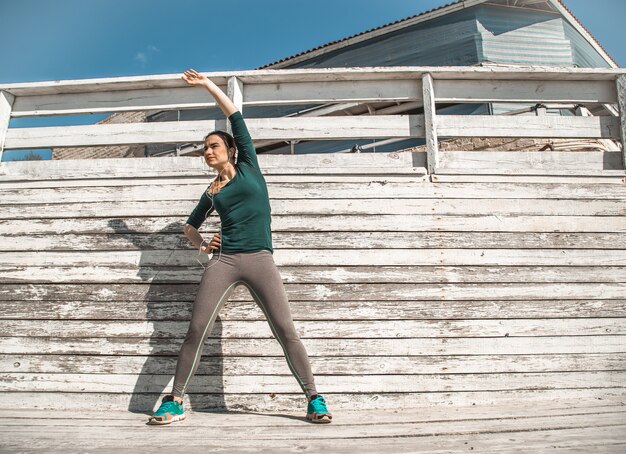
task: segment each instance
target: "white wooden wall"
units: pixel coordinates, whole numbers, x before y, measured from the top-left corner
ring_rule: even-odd
[[[626,187],[620,152],[535,152],[525,153],[439,152],[438,174],[426,174],[426,153],[259,156],[271,196],[275,257],[287,289],[296,326],[310,356],[318,390],[327,397],[330,409],[390,408],[585,397],[626,396]],[[198,158],[143,159],[4,163],[0,168],[0,396],[7,407],[152,409],[171,387],[178,352],[187,330],[193,300],[203,270],[195,260],[197,253],[181,232],[183,224],[211,176]],[[220,314],[186,398],[190,409],[302,410],[305,400],[264,317],[245,288],[240,286]],[[212,235],[215,225],[204,225],[205,235]]]

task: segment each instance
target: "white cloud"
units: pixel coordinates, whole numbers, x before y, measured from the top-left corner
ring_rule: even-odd
[[[147,62],[147,58],[146,54],[142,52],[138,52],[135,56],[135,60],[139,61],[142,65],[145,65]]]
[[[160,52],[159,48],[155,46],[150,44],[151,45],[146,46],[146,50],[137,52],[134,58],[137,61],[144,67],[147,63],[149,58],[148,55],[149,52]]]

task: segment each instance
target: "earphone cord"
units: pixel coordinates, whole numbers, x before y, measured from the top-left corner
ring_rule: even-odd
[[[198,256],[196,260],[203,268],[205,270],[211,266],[215,265],[220,260],[221,256],[221,252],[222,246],[221,248],[222,234],[222,226],[220,221],[220,245],[218,258],[216,262],[206,267],[202,263],[199,258],[202,254],[202,246],[206,240],[204,238],[200,245]],[[212,207],[214,207],[214,200],[213,195],[209,194],[207,189],[207,194],[211,201]],[[205,222],[208,217],[210,209],[205,212]],[[210,254],[211,260],[214,253],[213,250]],[[221,177],[221,171],[219,175]]]
[[[219,261],[221,257],[222,245],[221,243],[222,239],[222,225],[220,220],[220,242],[219,253],[217,261],[213,264],[206,267],[201,262],[197,257],[196,260],[203,268],[205,270]],[[202,256],[202,246],[206,241],[204,238],[200,245],[199,250],[198,257]],[[213,195],[207,193],[211,201],[211,207],[215,208]],[[237,165],[238,155],[238,150],[236,150],[234,154],[234,164]],[[209,211],[208,209],[205,214],[205,221],[207,220]],[[222,181],[221,180],[221,176],[223,169],[218,176],[218,180]],[[211,260],[214,252],[213,251],[210,253],[211,257],[210,260]],[[206,164],[206,162],[203,158],[203,164]]]

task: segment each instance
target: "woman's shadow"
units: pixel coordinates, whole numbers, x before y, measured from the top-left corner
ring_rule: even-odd
[[[170,394],[175,373],[179,351],[188,329],[194,300],[202,274],[203,268],[197,263],[198,272],[180,264],[180,253],[189,248],[189,240],[183,235],[181,223],[171,223],[158,232],[148,233],[134,231],[121,219],[109,219],[108,224],[118,236],[141,252],[137,273],[140,280],[137,290],[128,293],[138,295],[136,299],[138,307],[137,319],[144,320],[153,327],[147,340],[136,338],[138,345],[136,356],[129,356],[129,363],[143,362],[129,401],[128,410],[133,413],[143,413],[150,416],[159,405],[162,394]],[[207,381],[211,392],[203,394],[203,402],[207,397],[209,402],[207,411],[227,411],[223,395],[222,323],[218,315],[208,340],[203,347],[199,365],[192,381]],[[149,345],[148,351],[138,347],[145,342]],[[135,375],[136,369],[130,365],[129,373]],[[195,394],[185,394],[193,402]],[[202,264],[208,262],[208,256],[203,256]],[[190,256],[198,253],[190,249]],[[196,408],[204,406],[198,402]]]

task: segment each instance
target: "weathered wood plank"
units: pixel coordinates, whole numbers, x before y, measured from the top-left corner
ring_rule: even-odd
[[[52,115],[62,115],[90,113],[102,113],[147,110],[188,109],[212,107],[217,105],[212,97],[207,93],[185,87],[174,87],[170,88],[149,88],[118,91],[51,94],[18,97],[14,110],[13,117]],[[383,80],[337,81],[251,84],[247,87],[239,107],[260,105],[303,104],[335,102],[371,102],[392,101],[408,102],[421,99],[421,93],[411,80]],[[218,84],[221,90],[227,92],[226,84]],[[592,91],[588,90],[584,93],[589,97]],[[612,100],[607,102],[614,102],[615,95]]]
[[[417,66],[326,68],[305,68],[202,72],[217,84],[225,85],[230,77],[236,76],[245,84],[279,83],[283,84],[309,82],[388,80],[402,80],[419,78],[425,72],[431,73],[435,79],[506,80],[568,81],[575,80],[593,81],[600,80],[613,80],[624,72],[624,68],[588,68],[556,67],[552,65],[530,65],[513,67],[501,66],[480,67],[456,66]],[[23,82],[0,85],[0,90],[5,90],[17,96],[27,96],[70,93],[113,92],[118,90],[179,88],[186,85],[180,80],[180,73],[174,74],[150,75],[53,81]]]
[[[436,98],[438,102],[494,102],[498,101],[532,103],[539,102],[570,103],[614,103],[617,98],[617,91],[615,85],[612,81],[587,81],[583,80],[569,81],[546,80],[542,81],[526,80],[495,80],[486,78],[482,80],[472,80],[434,79],[434,87],[437,94]]]
[[[438,134],[437,133],[438,121],[436,113],[436,107],[435,103],[436,95],[434,91],[434,85],[431,73],[425,73],[422,77],[423,106],[424,130],[424,136],[426,144],[426,157],[428,173],[434,174],[439,165]]]
[[[216,129],[227,129],[226,120],[203,120],[199,121],[157,122],[21,128],[11,128],[6,131],[5,148],[10,149],[112,145],[172,143],[174,142],[193,143],[201,142],[204,132]],[[324,140],[425,137],[424,114],[407,115],[252,118],[247,118],[246,123],[254,140]],[[605,116],[565,117],[555,116],[438,115],[436,127],[438,137],[512,137],[621,139],[619,118]]]
[[[552,152],[548,155],[536,151],[502,152],[497,151],[481,152],[448,151],[441,153],[440,166],[441,173],[475,174],[484,173],[509,174],[529,174],[535,172],[548,172],[552,174],[585,175],[592,173],[599,173],[616,175],[626,175],[621,160],[621,152]],[[583,118],[581,117],[567,117],[571,118]]]
[[[398,296],[389,294],[387,286],[374,284],[366,289],[363,285],[324,285],[324,290],[330,291],[326,301],[339,304],[319,304],[319,286],[311,286],[286,284],[293,320],[375,320],[398,319],[402,320],[489,319],[497,318],[501,319],[516,318],[532,319],[626,317],[626,299],[603,300],[589,299],[496,300],[491,298],[484,300],[446,300],[444,304],[433,304],[432,300],[394,299]],[[129,300],[100,303],[88,297],[77,300],[70,298],[66,301],[43,299],[1,301],[0,318],[7,320],[16,319],[35,319],[39,320],[60,319],[135,320],[148,319],[155,323],[161,320],[190,320],[193,296],[177,292],[174,296],[181,299],[172,301],[167,293],[163,292],[161,297],[154,297],[150,294],[145,295],[146,300]],[[248,291],[239,286],[219,314],[220,320],[265,320],[264,315]],[[345,289],[355,289],[351,293]]]
[[[567,233],[553,232],[449,232],[431,231],[426,235],[409,235],[405,232],[387,232],[383,235],[376,231],[346,232],[292,232],[274,231],[272,233],[274,249],[296,249],[305,244],[311,249],[390,248],[388,249],[411,248],[419,249],[443,247],[461,249],[481,248],[522,249],[626,249],[626,235],[622,233],[571,232]],[[188,241],[176,228],[156,233],[134,233],[130,232],[110,233],[47,235],[16,234],[0,236],[0,251],[56,250],[91,251],[116,250],[120,251],[137,250],[167,250],[178,249],[197,252]],[[203,234],[212,230],[214,226],[208,223],[199,231]],[[561,272],[558,267],[551,266],[552,272]]]
[[[342,266],[358,264],[366,265],[407,266],[428,265],[451,266],[478,265],[507,266],[511,265],[520,266],[542,265],[547,266],[626,266],[626,251],[622,249],[604,249],[598,250],[576,249],[486,249],[480,248],[472,249],[436,248],[415,250],[411,249],[324,249],[322,254],[315,255],[319,250],[312,248],[302,248],[298,250],[290,249],[274,250],[273,257],[277,265],[316,266]],[[57,266],[94,267],[128,267],[133,274],[132,268],[139,270],[143,267],[181,266],[190,267],[199,265],[195,260],[199,255],[197,251],[179,250],[115,251],[83,251],[57,252],[45,251],[24,251],[17,254],[10,252],[0,252],[0,262],[6,267]],[[212,254],[215,260],[219,260],[220,252]],[[203,255],[202,260],[208,263],[207,255]],[[617,222],[609,224],[617,226]],[[312,254],[302,254],[306,251]]]
[[[583,336],[626,335],[626,318],[562,318],[540,319],[498,319],[444,320],[389,320],[375,319],[375,324],[370,320],[348,320],[349,312],[337,320],[327,320],[323,325],[316,321],[295,321],[296,328],[301,338],[325,338],[338,337],[344,339],[371,338],[383,337],[399,339],[419,338],[511,337],[538,336]],[[133,321],[113,320],[105,321],[75,320],[66,318],[62,320],[0,320],[0,336],[28,336],[34,333],[41,336],[76,338],[107,337],[140,337],[165,338],[174,337],[187,330],[189,321]],[[218,338],[254,339],[273,338],[272,332],[266,320],[220,320],[216,321],[213,331],[207,334]]]
[[[7,149],[17,149],[47,147],[64,147],[110,145],[175,143],[200,143],[207,131],[227,128],[227,120],[202,120],[198,121],[155,122],[44,127],[12,128],[7,130],[5,145]],[[246,124],[254,140],[334,140],[358,138],[399,138],[424,137],[423,115],[377,115],[373,116],[294,117],[264,118],[246,118]],[[597,127],[592,117],[583,117],[587,122],[578,127],[588,126],[581,133],[589,133],[595,136],[612,137]]]
[[[626,74],[621,74],[617,76],[616,81],[617,102],[620,115],[619,118],[619,137],[622,147],[621,158],[622,156],[621,163],[623,168],[626,169]]]
[[[334,199],[331,204],[326,200],[304,199],[292,200],[276,199],[271,201],[273,216],[302,214],[335,215],[428,215],[436,214],[455,215],[473,215],[487,213],[500,216],[523,215],[531,215],[622,216],[626,215],[626,200],[581,200],[571,199],[566,201],[550,199],[486,199],[476,200],[406,199],[390,199],[384,201],[373,199],[360,199],[357,204],[353,199]],[[113,201],[93,202],[76,202],[17,204],[4,206],[0,214],[0,219],[50,219],[60,217],[91,217],[95,215],[103,217],[132,217],[140,213],[145,216],[175,215],[188,216],[197,201],[179,200],[148,200],[144,201],[129,201],[122,204]],[[10,191],[6,191],[8,197],[11,197]]]
[[[36,179],[28,180],[2,181],[1,184],[3,189],[63,188],[74,188],[79,187],[86,188],[107,186],[112,187],[124,186],[129,187],[136,186],[177,184],[185,191],[191,186],[196,185],[200,188],[200,192],[210,184],[210,175],[190,174],[186,175],[178,175],[157,177],[133,178],[96,178],[79,180],[75,179],[45,180]],[[365,185],[381,181],[380,175],[375,175],[364,167],[358,168],[351,167],[345,175],[325,173],[312,173],[308,175],[293,173],[288,169],[282,174],[272,174],[268,172],[263,175],[268,184],[285,183],[310,183],[314,182],[322,184],[333,183],[357,183]],[[391,173],[380,170],[384,175],[384,181],[399,183],[425,183],[430,181],[428,175],[420,175],[412,173],[404,173],[402,169],[396,169]],[[601,178],[598,182],[600,183],[605,179]],[[594,180],[585,180],[587,183]]]
[[[554,283],[549,281],[533,283],[509,282],[500,283],[496,277],[493,284],[479,282],[475,283],[438,282],[442,278],[438,276],[425,283],[371,284],[367,283],[338,285],[300,284],[296,287],[298,291],[294,296],[304,295],[308,299],[328,301],[356,300],[371,299],[376,296],[389,301],[420,300],[447,302],[449,300],[476,300],[485,299],[489,301],[506,299],[515,300],[588,300],[624,299],[624,282],[590,283]],[[197,292],[197,282],[190,284],[156,284],[145,283],[154,276],[146,276],[143,282],[126,283],[78,284],[74,283],[50,284],[31,283],[19,284],[3,284],[0,288],[0,301],[39,301],[43,298],[58,301],[146,301],[178,301],[193,300]],[[249,293],[241,284],[235,287],[233,295],[245,295],[245,299],[250,299]]]
[[[345,411],[354,410],[355,406],[362,408],[371,407],[373,399],[378,411],[391,409],[401,411],[413,407],[441,407],[453,411],[452,405],[491,405],[495,404],[515,406],[534,403],[539,404],[556,399],[594,399],[601,403],[626,397],[626,390],[622,388],[588,388],[580,389],[525,390],[481,392],[482,391],[396,393],[390,392],[372,394],[366,393],[323,393],[328,399],[330,410]],[[158,406],[161,392],[153,393],[134,393],[131,397],[126,393],[84,393],[56,392],[52,393],[30,392],[3,392],[5,407],[14,408],[35,408],[61,410],[65,409],[80,410],[118,410],[122,409],[149,414],[153,408]],[[226,409],[244,411],[268,412],[277,411],[297,411],[302,412],[306,403],[303,393],[300,391],[295,394],[272,393],[250,394],[217,394],[197,393],[187,394],[188,402],[186,410],[205,412],[209,409]],[[146,420],[142,415],[142,424]],[[423,414],[427,409],[421,408]],[[162,392],[170,392],[164,388]]]
[[[432,175],[432,181],[442,183],[466,183],[470,182],[479,183],[487,182],[494,183],[526,183],[539,184],[546,183],[583,184],[616,185],[623,185],[623,178],[618,175],[610,175],[611,171],[607,174],[591,175],[587,174],[583,176],[570,175],[532,174],[505,175],[493,174],[442,174]]]
[[[396,339],[382,338],[346,339],[324,338],[307,339],[303,341],[310,356],[401,356],[440,355],[563,354],[580,354],[625,353],[626,337],[617,335],[605,336],[557,336],[535,337],[459,338],[432,338]],[[75,354],[128,355],[178,355],[185,333],[181,332],[178,338],[146,338],[140,337],[116,338],[14,337],[0,338],[0,351],[7,354]],[[281,346],[275,339],[255,339],[209,338],[203,348],[204,355],[214,356],[285,356]]]
[[[374,178],[368,182],[346,182],[326,183],[323,188],[316,182],[292,182],[268,183],[268,192],[272,201],[280,199],[375,199],[435,199],[452,198],[475,199],[544,199],[561,199],[626,200],[626,185],[571,184],[561,183],[530,184],[520,183],[430,183],[410,181],[388,181],[383,178]],[[97,186],[71,187],[57,188],[53,186],[40,188],[4,188],[1,204],[29,205],[35,203],[48,203],[52,200],[57,203],[115,202],[185,200],[191,205],[198,200],[203,191],[207,188],[208,182],[196,184],[187,184],[183,181],[174,183],[162,182],[158,191],[154,191],[154,185],[115,185],[109,186],[104,182]]]
[[[317,356],[310,357],[311,365],[316,374],[404,374],[456,374],[557,372],[592,371],[626,371],[626,353],[594,354],[570,354],[519,355],[487,355],[389,356],[385,357],[364,355],[347,357]],[[11,373],[62,373],[97,374],[103,371],[114,374],[126,374],[130,373],[152,375],[168,374],[176,368],[177,356],[107,356],[95,354],[78,356],[58,354],[46,355],[31,354],[27,355],[0,355],[0,371]],[[231,356],[216,357],[204,355],[199,360],[196,376],[225,374],[234,375],[257,375],[262,374],[291,375],[285,357]]]
[[[373,215],[369,216],[347,215],[321,216],[315,215],[295,215],[291,216],[275,216],[272,221],[273,231],[323,232],[328,231],[356,231],[360,230],[384,232],[403,231],[423,232],[433,230],[444,231],[507,232],[559,232],[563,233],[586,232],[626,232],[626,226],[623,216],[604,216],[601,223],[593,216],[510,216],[488,215],[465,216],[461,215],[425,215],[421,216],[403,215]],[[187,216],[161,216],[159,217],[138,217],[122,219],[90,218],[66,219],[0,220],[0,234],[9,235],[17,233],[42,234],[68,234],[173,232],[182,231]],[[212,216],[205,224],[205,229],[213,232],[216,228],[217,216]],[[314,264],[317,259],[322,264],[326,264],[322,256],[310,257],[309,264]],[[390,251],[378,251],[387,255]]]
[[[1,181],[29,182],[52,180],[80,180],[87,183],[90,179],[97,178],[108,180],[130,179],[129,185],[135,177],[148,178],[156,178],[163,184],[163,178],[178,177],[204,178],[207,183],[216,173],[206,165],[200,157],[161,157],[157,159],[126,159],[70,160],[54,160],[43,163],[34,161],[4,163],[0,168]],[[415,172],[413,162],[420,157],[422,153],[403,153],[391,152],[389,153],[360,153],[358,157],[352,154],[338,153],[296,155],[277,155],[263,154],[259,155],[259,164],[265,176],[277,175],[286,176],[290,175],[313,176],[320,175],[314,181],[331,176],[348,178],[361,175],[366,175],[373,179],[380,173],[390,173],[394,175],[408,175]],[[53,181],[53,186],[59,185],[59,181]],[[342,171],[337,171],[338,166]]]
[[[353,392],[380,393],[392,389],[396,392],[437,392],[570,389],[591,388],[626,388],[626,371],[595,371],[587,372],[480,374],[410,375],[406,374],[328,375],[315,376],[316,387],[330,393],[348,393]],[[172,382],[171,374],[138,381],[134,374],[80,374],[76,373],[58,374],[34,374],[21,372],[16,374],[0,372],[0,379],[4,383],[3,390],[10,392],[107,392],[115,393],[158,392]],[[243,393],[296,393],[302,390],[292,375],[221,375],[198,377],[190,383],[189,392],[213,394],[220,393],[236,394]]]
[[[42,187],[41,182],[50,181],[50,187],[66,187],[71,185],[72,180],[80,180],[78,186],[109,185],[143,185],[155,183],[149,179],[155,177],[160,184],[169,184],[168,178],[185,178],[184,182],[177,179],[176,183],[208,183],[215,173],[205,167],[200,157],[165,157],[157,159],[130,159],[66,160],[46,161],[45,165],[37,161],[3,163],[0,167],[0,181],[19,185],[5,187]],[[392,152],[388,153],[361,153],[357,155],[341,153],[297,155],[259,155],[260,165],[268,183],[283,183],[363,181],[378,181],[383,174],[388,182],[400,179],[404,183],[413,183],[426,172],[426,152]],[[593,178],[575,178],[576,172],[580,173],[583,166],[586,170],[585,177],[595,173],[603,182],[623,185],[623,181],[615,176],[614,168],[621,159],[621,152],[601,151],[584,152],[546,151],[539,152],[461,151],[440,151],[441,156],[448,161],[469,160],[468,165],[485,168],[490,162],[502,162],[496,167],[502,174],[489,179],[490,184],[496,181],[513,183],[531,181],[542,185],[551,181],[594,184]],[[464,181],[479,182],[486,177],[474,173],[468,167],[465,174],[452,177],[441,175],[437,181]],[[545,177],[520,174],[526,170],[541,171]],[[341,175],[337,174],[336,168],[341,168]],[[99,183],[93,179],[106,180]]]
[[[619,119],[615,117],[603,116],[590,116],[586,117],[568,116],[538,116],[450,115],[439,115],[437,119],[437,133],[439,137],[515,137],[558,138],[596,138],[619,139]],[[423,134],[422,124],[420,123],[419,133]]]
[[[185,452],[192,453],[219,452],[251,452],[263,454],[286,453],[297,453],[311,446],[309,440],[315,439],[315,447],[321,451],[345,454],[356,452],[371,453],[389,452],[400,453],[422,452],[435,453],[459,453],[474,449],[482,453],[501,453],[503,449],[508,453],[540,452],[544,451],[578,453],[596,452],[621,454],[626,446],[620,431],[626,431],[626,425],[610,424],[606,427],[567,427],[508,430],[503,432],[473,433],[462,434],[456,433],[440,434],[435,431],[422,435],[401,434],[388,436],[377,436],[370,430],[365,438],[351,432],[342,437],[320,438],[314,427],[308,427],[306,435],[296,439],[278,441],[274,439],[262,440],[254,439],[254,443],[239,434],[247,432],[243,428],[237,435],[224,439],[218,430],[209,437],[205,434],[213,428],[207,423],[204,429],[188,435],[181,428],[177,428],[177,435],[185,438]],[[169,430],[150,430],[156,434],[148,439],[135,437],[137,429],[126,429],[115,435],[101,435],[94,437],[92,431],[71,433],[67,431],[22,431],[12,436],[6,446],[14,451],[24,452],[23,447],[28,446],[35,452],[44,451],[55,454],[73,450],[78,451],[88,446],[90,452],[108,452],[119,449],[120,435],[125,437],[124,447],[135,452],[150,452],[156,445],[165,445],[171,442],[172,437]],[[275,447],[280,444],[280,451]],[[364,412],[363,419],[368,417]]]
[[[624,403],[619,395],[610,392],[602,399],[581,396],[576,399],[560,398],[556,397],[539,402],[531,400],[527,402],[522,399],[515,405],[511,405],[506,397],[487,406],[458,404],[446,406],[434,406],[430,408],[406,407],[403,412],[381,411],[376,423],[418,422],[423,420],[436,421],[484,420],[496,417],[501,419],[573,415],[596,415],[621,413],[624,409]],[[89,425],[92,418],[98,411],[77,409],[71,416],[53,414],[53,410],[30,408],[7,408],[0,410],[0,416],[11,415],[17,425],[20,420],[25,427],[38,424],[46,419],[51,419],[58,425]],[[215,427],[241,425],[256,425],[265,421],[267,417],[265,413],[241,412],[232,410],[227,412],[211,412]],[[118,408],[115,412],[117,417],[103,422],[110,426],[117,426],[132,422],[137,417],[131,412]],[[353,424],[352,418],[365,410],[344,409],[342,411],[343,419],[337,419],[334,427]],[[298,418],[285,418],[284,426],[294,426],[300,424]],[[202,412],[190,411],[198,419],[202,418]],[[301,410],[294,412],[286,412],[301,418]],[[510,393],[503,393],[504,397]]]
[[[12,116],[13,107],[15,99],[14,95],[8,92],[0,90],[0,161],[2,161],[2,158],[5,147],[5,143],[11,116]]]

